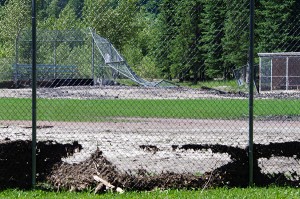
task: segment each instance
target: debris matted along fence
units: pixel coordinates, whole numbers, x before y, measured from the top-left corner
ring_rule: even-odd
[[[155,188],[202,188],[222,186],[249,186],[249,86],[249,55],[249,1],[204,1],[200,0],[182,1],[161,0],[157,1],[134,0],[130,1],[80,1],[39,1],[37,5],[37,105],[37,134],[36,177],[38,185],[59,189],[79,190],[92,189],[99,192],[109,189],[120,192],[127,190],[151,190]],[[31,186],[32,103],[31,50],[30,2],[11,0],[0,5],[0,104],[1,172],[0,184],[2,188]],[[299,136],[300,120],[298,87],[284,87],[283,90],[264,91],[260,88],[254,95],[254,115],[253,176],[255,185],[267,185],[271,184],[299,186]],[[255,41],[256,53],[299,52],[297,43],[300,33],[298,29],[299,4],[296,0],[280,4],[261,0],[256,3],[256,33],[259,37]],[[255,54],[255,87],[261,88],[260,72],[259,57]],[[284,75],[273,77],[276,81],[286,82],[287,72],[297,67],[297,62],[293,62],[294,66],[281,68]],[[106,48],[101,50],[101,41],[105,41]],[[272,13],[278,17],[270,17],[267,13]]]

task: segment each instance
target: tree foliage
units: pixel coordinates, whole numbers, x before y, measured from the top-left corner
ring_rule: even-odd
[[[248,6],[249,0],[233,0],[231,1],[225,1],[225,6],[227,9],[224,16],[225,17],[224,22],[224,35],[221,42],[223,51],[222,57],[223,63],[223,67],[224,77],[230,78],[231,71],[234,69],[239,68],[246,65],[248,57],[249,35],[249,11]]]
[[[257,11],[257,15],[259,20],[257,24],[257,33],[259,42],[258,43],[258,48],[260,52],[284,51],[285,49],[284,47],[288,39],[288,34],[290,30],[289,27],[289,20],[291,19],[292,9],[296,1],[297,0],[287,0],[283,1],[277,0],[260,0],[259,3],[259,7]]]
[[[56,30],[78,29],[91,27],[100,35],[110,40],[114,45],[124,56],[133,69],[141,76],[152,78],[165,78],[170,79],[177,78],[182,81],[186,80],[195,82],[215,78],[233,78],[232,70],[247,64],[248,58],[249,34],[249,0],[243,0],[125,0],[37,0],[38,18],[38,28]],[[257,52],[294,51],[299,51],[300,27],[300,2],[296,0],[256,0],[255,48]],[[0,0],[0,57],[13,56],[14,43],[21,30],[29,28],[31,19],[30,14],[30,0]],[[62,52],[69,49],[62,48]],[[80,52],[80,48],[75,50]]]
[[[14,45],[10,45],[8,44],[14,43],[17,38],[22,30],[23,29],[30,26],[31,17],[30,12],[30,5],[31,5],[29,0],[8,0],[0,9],[0,43],[3,47],[1,48],[5,48],[5,52],[1,52],[5,55],[2,56],[11,56],[13,55]]]

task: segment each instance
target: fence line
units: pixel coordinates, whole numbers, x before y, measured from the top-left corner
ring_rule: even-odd
[[[149,0],[115,1],[110,0],[46,1],[34,2],[10,0],[0,5],[0,90],[0,135],[3,142],[3,150],[15,151],[0,158],[7,169],[0,182],[5,187],[26,187],[46,181],[57,189],[85,190],[96,185],[94,174],[117,187],[134,190],[148,190],[158,186],[162,188],[196,188],[224,186],[244,186],[277,184],[296,186],[299,181],[298,153],[300,146],[298,135],[299,127],[299,87],[286,87],[283,91],[279,85],[291,85],[298,81],[298,56],[290,58],[289,54],[296,55],[298,39],[300,34],[298,23],[300,4],[295,1],[286,2],[279,6],[274,1],[226,1],[222,0],[212,1],[193,0],[189,1]],[[274,55],[270,60],[259,63],[258,53]],[[263,84],[272,86],[270,91],[254,90],[255,83],[261,89]],[[105,45],[101,51],[96,49],[100,45]],[[24,151],[24,156],[18,155],[18,151]],[[90,26],[94,33],[86,31]],[[27,154],[31,148],[31,159]],[[19,174],[16,170],[27,170]],[[15,161],[20,162],[11,167]],[[282,54],[289,56],[283,59]]]

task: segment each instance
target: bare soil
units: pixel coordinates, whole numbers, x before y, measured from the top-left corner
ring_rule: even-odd
[[[182,119],[142,118],[112,118],[111,122],[99,122],[95,123],[83,122],[58,122],[38,121],[37,139],[39,143],[38,148],[38,182],[48,182],[57,189],[83,190],[89,188],[95,188],[97,184],[92,175],[97,175],[115,185],[130,190],[150,190],[154,188],[202,188],[220,186],[247,186],[248,180],[248,120],[204,120]],[[255,170],[255,183],[260,186],[272,183],[282,184],[299,185],[299,181],[300,121],[296,118],[286,118],[262,118],[254,123],[255,134],[254,138],[255,146],[254,166]],[[141,99],[165,99],[226,98],[246,98],[245,94],[220,94],[214,91],[205,91],[198,89],[177,88],[173,89],[113,87],[63,87],[61,88],[38,88],[38,94],[39,98],[67,98],[90,99],[132,98]],[[3,140],[0,146],[3,151],[0,155],[0,171],[6,174],[0,180],[1,187],[25,187],[30,185],[30,169],[31,123],[27,121],[0,121],[0,136]],[[0,92],[0,97],[31,97],[31,89],[5,89]],[[275,94],[262,94],[257,97],[266,98],[275,98],[284,97],[297,98],[298,94],[293,92],[287,95],[283,93]]]

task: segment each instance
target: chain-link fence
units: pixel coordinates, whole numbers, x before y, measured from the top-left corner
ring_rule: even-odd
[[[249,182],[249,88],[249,45],[249,30],[250,0],[218,0],[212,1],[192,0],[42,0],[37,2],[36,62],[37,82],[37,117],[36,134],[37,138],[36,173],[37,183],[60,189],[82,190],[92,188],[100,191],[111,184],[116,187],[133,190],[147,190],[155,188],[200,188],[222,186],[247,186]],[[260,0],[255,4],[255,35],[254,80],[256,88],[254,106],[254,148],[253,171],[254,183],[258,185],[274,184],[299,186],[299,159],[300,144],[298,135],[300,130],[299,71],[300,63],[293,57],[299,50],[299,16],[300,3],[295,0],[283,2]],[[0,162],[0,184],[4,187],[27,187],[31,186],[32,94],[32,55],[31,4],[29,0],[1,0],[0,5],[0,110],[1,153]],[[264,57],[257,54],[268,55],[268,61],[261,61]]]

